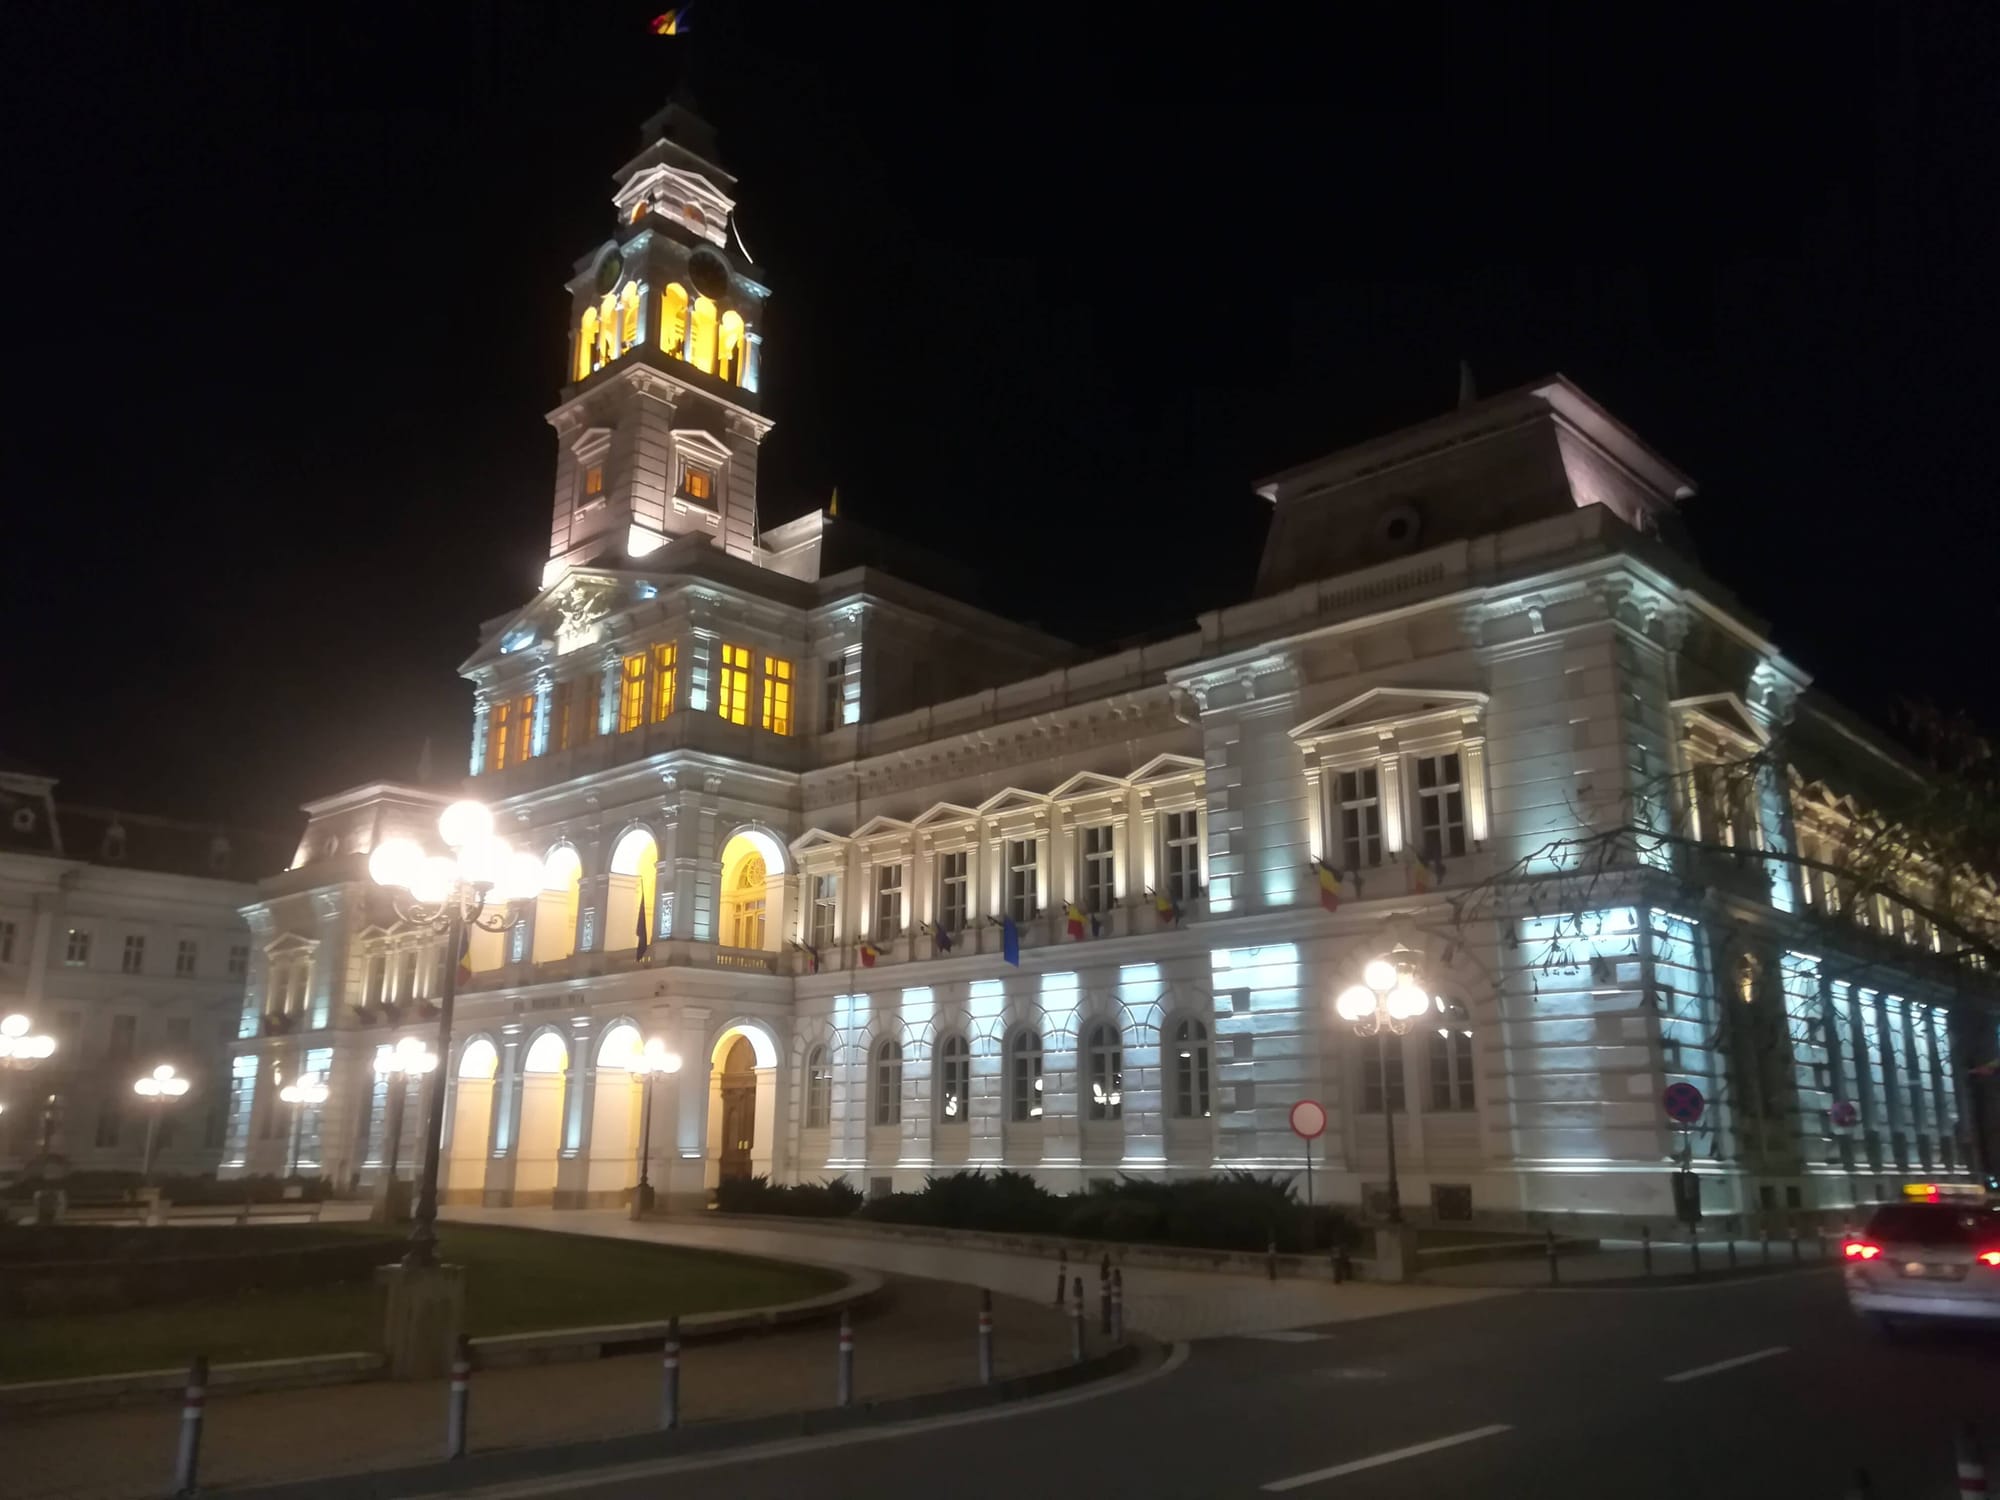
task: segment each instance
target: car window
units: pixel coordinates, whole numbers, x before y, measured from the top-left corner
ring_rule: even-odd
[[[2000,1241],[2000,1213],[1984,1208],[1972,1208],[1946,1204],[1898,1204],[1879,1207],[1869,1221],[1866,1232],[1870,1239],[1930,1245],[1955,1245]]]

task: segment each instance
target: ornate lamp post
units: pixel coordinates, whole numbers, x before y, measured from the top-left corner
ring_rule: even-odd
[[[164,1063],[155,1067],[150,1074],[135,1081],[133,1085],[134,1092],[149,1106],[142,1170],[142,1184],[150,1184],[157,1129],[164,1105],[183,1097],[189,1090],[190,1080],[177,1076],[174,1065]]]
[[[1398,943],[1390,953],[1370,960],[1362,967],[1362,982],[1345,988],[1334,1000],[1335,1012],[1363,1038],[1376,1038],[1386,1031],[1400,1038],[1432,1008],[1432,997],[1416,982],[1416,965],[1420,955]],[[1399,1226],[1402,1220],[1395,1142],[1395,1112],[1385,1063],[1381,1088],[1387,1146],[1389,1206],[1388,1221]]]
[[[31,1019],[26,1014],[14,1013],[0,1019],[0,1069],[11,1071],[45,1061],[55,1053],[58,1046],[54,1037],[35,1032]],[[46,1095],[43,1111],[38,1167],[45,1175],[53,1156],[54,1138],[59,1112],[59,1096],[52,1091]],[[37,1222],[51,1222],[57,1210],[57,1191],[44,1185],[36,1193]]]
[[[291,1084],[279,1089],[279,1099],[294,1108],[287,1176],[295,1175],[298,1167],[304,1107],[322,1105],[329,1096],[329,1090],[316,1074],[302,1074]]]
[[[542,889],[541,864],[530,854],[514,851],[494,833],[491,814],[483,804],[467,800],[449,805],[439,817],[439,836],[451,855],[428,855],[414,839],[389,838],[377,845],[369,859],[369,876],[388,891],[403,922],[433,930],[444,937],[444,959],[435,1054],[441,1060],[449,1056],[458,967],[472,927],[499,933],[507,926],[506,902],[530,899]],[[429,1093],[418,1198],[405,1266],[418,1270],[436,1265],[437,1194],[446,1089],[440,1084]],[[487,915],[488,903],[497,903],[498,909]]]
[[[440,1058],[419,1038],[408,1035],[394,1045],[379,1047],[374,1064],[375,1072],[384,1079],[386,1093],[385,1116],[385,1156],[381,1217],[390,1222],[400,1221],[408,1200],[400,1202],[397,1173],[405,1100],[409,1081],[422,1079],[436,1069]]]
[[[639,1159],[639,1175],[634,1201],[634,1216],[652,1209],[655,1195],[649,1180],[650,1130],[652,1110],[652,1074],[676,1074],[683,1064],[680,1056],[670,1051],[660,1038],[648,1039],[629,1065],[629,1071],[642,1082],[642,1136]]]

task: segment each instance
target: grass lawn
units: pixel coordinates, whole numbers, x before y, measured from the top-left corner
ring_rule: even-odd
[[[782,1302],[832,1290],[841,1279],[831,1272],[714,1252],[531,1230],[444,1224],[439,1229],[443,1259],[467,1266],[467,1332],[475,1336],[644,1320]],[[378,1335],[377,1292],[365,1283],[316,1290],[257,1293],[103,1313],[12,1319],[0,1324],[0,1383],[184,1365],[197,1352],[219,1362],[374,1349]]]

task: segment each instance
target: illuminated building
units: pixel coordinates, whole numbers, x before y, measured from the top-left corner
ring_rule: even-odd
[[[464,671],[477,693],[467,782],[513,842],[546,853],[545,890],[502,932],[474,936],[450,1058],[446,1189],[457,1202],[620,1202],[636,1178],[634,1038],[660,1036],[687,1064],[656,1088],[652,1182],[686,1205],[725,1175],[845,1176],[873,1192],[962,1166],[1018,1166],[1062,1187],[1117,1173],[1301,1170],[1287,1109],[1304,1096],[1327,1105],[1321,1191],[1351,1203],[1383,1179],[1385,1105],[1396,1115],[1405,1200],[1416,1210],[1668,1212],[1666,1082],[1694,1078],[1715,1103],[1695,1144],[1714,1208],[1843,1205],[1903,1171],[1964,1177],[1967,1134],[1949,1057],[1954,981],[1897,913],[1856,931],[1779,864],[1662,851],[1617,861],[1599,880],[1536,885],[1538,851],[1604,829],[1790,723],[1869,775],[1900,775],[1892,757],[1814,702],[1804,673],[1669,543],[1690,483],[1570,382],[1553,377],[1282,473],[1264,484],[1273,522],[1255,595],[1172,638],[1098,657],[948,598],[851,523],[815,513],[770,529],[757,522],[764,290],[729,225],[731,183],[698,121],[669,109],[618,179],[614,237],[577,264],[548,561],[538,596],[488,627]],[[399,924],[363,872],[368,849],[389,833],[425,837],[452,789],[369,786],[312,805],[296,863],[253,904],[252,1017],[276,1017],[238,1061],[251,1102],[234,1171],[268,1166],[265,1077],[302,1067],[333,1079],[314,1159],[340,1178],[379,1171],[383,1094],[368,1065],[376,1049],[426,1025],[444,955]],[[1330,999],[1394,938],[1410,943],[1448,1009],[1400,1040],[1358,1042]],[[1779,851],[1841,814],[1815,778],[1705,811],[1721,842]],[[1317,859],[1347,874],[1337,911],[1323,907]]]

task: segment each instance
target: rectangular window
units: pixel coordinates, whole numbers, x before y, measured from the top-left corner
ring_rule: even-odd
[[[14,961],[17,936],[17,924],[11,920],[0,921],[0,963],[10,963]]]
[[[227,971],[228,976],[234,978],[242,978],[247,976],[249,953],[247,945],[238,944],[231,947],[228,958]]]
[[[196,973],[198,957],[197,943],[190,939],[180,939],[177,944],[175,963],[175,977],[187,978],[194,977]]]
[[[601,730],[600,709],[603,687],[602,674],[592,673],[578,679],[579,710],[573,722],[572,744],[579,745],[587,743],[598,737]]]
[[[121,1014],[112,1016],[108,1053],[111,1059],[129,1058],[135,1050],[138,1017],[130,1014]]]
[[[1017,923],[1031,920],[1039,909],[1037,844],[1034,839],[1006,840],[1007,912]]]
[[[902,929],[903,870],[902,863],[877,866],[875,885],[874,937],[885,938],[897,935]]]
[[[67,931],[64,962],[67,966],[80,967],[85,966],[89,963],[91,948],[91,933],[86,929],[72,928]]]
[[[496,771],[504,769],[508,763],[510,747],[510,732],[511,702],[502,700],[492,704],[489,710],[487,770]]]
[[[583,488],[586,501],[604,495],[604,478],[602,465],[590,465],[585,471]]]
[[[523,763],[534,755],[534,730],[536,714],[536,699],[533,693],[521,695],[516,701],[514,715],[516,744],[514,754],[515,764]]]
[[[673,642],[655,645],[653,652],[653,676],[651,718],[656,723],[667,719],[675,707],[677,683],[677,646]]]
[[[1441,1028],[1429,1037],[1430,1089],[1430,1106],[1433,1111],[1459,1111],[1473,1109],[1475,1105],[1472,1033],[1463,1029]]]
[[[566,679],[554,683],[551,690],[550,725],[550,740],[552,748],[557,751],[567,750],[575,743],[573,718],[574,704],[574,681]]]
[[[697,465],[683,463],[680,474],[679,496],[693,500],[705,506],[714,507],[715,476],[713,470]]]
[[[1200,894],[1199,815],[1196,809],[1190,808],[1166,813],[1162,820],[1163,866],[1166,891],[1176,903],[1191,903]]]
[[[957,850],[938,855],[938,890],[937,927],[946,932],[958,932],[965,928],[969,915],[969,851]]]
[[[1369,767],[1339,772],[1335,779],[1337,807],[1337,835],[1342,870],[1351,870],[1380,865],[1382,857],[1382,831],[1378,768]]]
[[[1092,913],[1108,912],[1116,903],[1114,827],[1108,824],[1085,827],[1081,832],[1081,903],[1085,911]]]
[[[629,732],[638,728],[645,722],[647,656],[642,653],[625,656],[622,661],[617,728],[620,733]]]
[[[740,725],[747,723],[751,650],[746,646],[722,644],[717,701],[717,712],[725,721]]]
[[[165,1024],[165,1044],[170,1049],[185,1050],[191,1038],[191,1019],[186,1017],[168,1017]]]
[[[1459,755],[1455,752],[1416,758],[1416,796],[1418,851],[1425,856],[1448,857],[1466,853],[1466,824]]]
[[[145,936],[133,934],[125,936],[121,961],[121,972],[125,974],[137,974],[142,972],[144,963]]]
[[[1402,1038],[1386,1034],[1377,1034],[1372,1046],[1364,1042],[1362,1061],[1363,1070],[1361,1112],[1377,1115],[1384,1112],[1385,1093],[1389,1108],[1394,1112],[1406,1111]]]
[[[763,686],[762,727],[772,733],[789,736],[792,732],[792,713],[794,665],[791,661],[766,655],[763,661]]]
[[[100,1149],[111,1149],[118,1146],[122,1128],[122,1120],[119,1100],[112,1098],[107,1100],[100,1106],[94,1133],[94,1145]]]
[[[812,947],[823,953],[830,949],[836,941],[839,888],[838,874],[814,874],[812,884],[809,942]]]
[[[837,656],[824,665],[822,731],[827,734],[843,726],[846,691],[846,665],[844,656]]]

